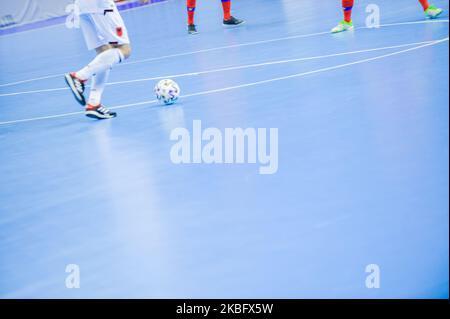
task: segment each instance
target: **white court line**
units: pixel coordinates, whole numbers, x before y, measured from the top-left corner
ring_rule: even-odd
[[[320,32],[307,34],[284,37],[266,40],[255,41],[239,44],[224,46],[213,48],[189,52],[175,54],[158,57],[151,58],[138,60],[129,62],[123,65],[130,65],[140,63],[150,62],[170,58],[183,56],[209,52],[240,47],[250,46],[270,43],[284,41],[288,40],[305,38],[329,34],[327,35],[332,35],[330,31]],[[386,24],[379,25],[382,27],[387,27],[405,25],[409,25],[431,23],[442,23],[449,22],[449,20],[424,20],[422,21],[418,21],[398,23]],[[369,29],[371,28],[365,27],[354,28],[356,29]]]
[[[59,88],[43,89],[39,90],[27,91],[20,92],[16,92],[10,93],[0,94],[0,97],[14,96],[21,95],[38,93],[51,92],[58,91],[69,90],[69,88],[67,87],[61,87]]]
[[[117,66],[125,66],[140,63],[150,62],[170,58],[191,55],[227,49],[241,47],[263,44],[276,42],[295,39],[304,38],[327,34],[332,35],[330,31],[307,34],[291,36],[251,42],[226,46],[224,46],[206,49],[175,54],[139,60],[124,63]],[[438,23],[447,23],[450,21],[448,20],[427,20],[407,22],[384,24],[380,24],[380,28],[387,27],[409,25],[423,24]],[[53,75],[50,75],[19,81],[8,83],[0,84],[0,87],[4,87],[27,83],[45,79],[55,78],[63,76],[63,74],[57,74]],[[359,27],[354,30],[365,29],[371,29],[366,27]]]
[[[369,62],[383,59],[389,57],[394,56],[413,51],[423,48],[436,45],[448,41],[449,37],[433,42],[391,53],[347,63],[325,68],[321,68],[316,70],[294,74],[289,76],[279,77],[261,81],[244,84],[218,89],[183,95],[182,98],[185,98],[210,94],[248,87],[249,87],[290,79],[303,77],[309,75],[331,71]],[[70,113],[65,113],[56,115],[16,120],[0,122],[0,126],[3,125],[14,124],[49,119],[65,117],[81,114],[84,112],[74,112]],[[111,109],[129,108],[130,107],[151,104],[158,102],[155,100],[150,100],[137,103],[128,104],[111,107]]]
[[[42,120],[59,118],[71,116],[76,115],[80,115],[86,113],[83,111],[76,111],[78,112],[74,112],[59,114],[55,115],[38,117],[26,119],[16,120],[12,121],[0,122],[0,125],[12,124],[28,122]],[[133,107],[142,105],[146,105],[153,104],[159,102],[158,100],[152,100],[150,101],[146,101],[137,103],[127,104],[117,106],[113,107],[109,107],[109,109],[114,109],[112,110],[119,109]]]
[[[427,41],[404,44],[399,45],[375,48],[346,52],[337,53],[325,55],[309,57],[281,60],[237,66],[216,69],[186,73],[182,74],[170,75],[146,78],[132,80],[112,82],[108,83],[108,86],[112,85],[136,83],[137,82],[143,82],[170,78],[174,79],[183,77],[196,76],[214,73],[253,68],[275,65],[304,61],[321,59],[355,54],[371,52],[384,50],[401,48],[411,46],[425,44],[434,42],[435,40]],[[28,91],[16,92],[0,94],[0,97],[14,96],[21,95],[38,93],[70,90],[66,87],[62,87],[60,88],[44,89]]]

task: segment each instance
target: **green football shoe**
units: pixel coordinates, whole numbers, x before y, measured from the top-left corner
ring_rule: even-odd
[[[430,5],[426,11],[425,9],[425,13],[430,19],[434,19],[436,18],[443,13],[443,10],[432,5]]]
[[[338,25],[331,30],[332,33],[338,33],[350,30],[353,30],[353,22],[351,21],[348,22],[344,20],[342,20]]]

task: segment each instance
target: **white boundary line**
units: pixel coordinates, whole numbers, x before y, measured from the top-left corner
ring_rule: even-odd
[[[233,86],[224,88],[205,91],[181,96],[185,98],[228,91],[242,88],[249,87],[295,78],[303,77],[308,75],[326,72],[344,68],[369,62],[383,59],[389,57],[394,56],[413,51],[423,48],[436,45],[448,41],[448,36],[447,38],[435,41],[415,47],[402,50],[391,53],[347,63],[325,68],[321,68],[316,70],[294,74],[287,76],[274,78],[266,80]],[[70,113],[65,113],[56,115],[39,117],[25,119],[0,122],[0,125],[4,125],[50,119],[65,117],[81,114],[85,112],[74,112]],[[157,102],[156,100],[150,100],[137,103],[128,104],[111,107],[111,109],[129,108],[135,106],[153,104]]]
[[[257,45],[270,43],[288,40],[304,38],[327,34],[332,35],[330,31],[322,32],[284,37],[238,44],[218,47],[200,50],[174,54],[151,58],[127,62],[123,64],[119,64],[118,66],[124,66],[155,61],[176,57],[191,55],[233,48]],[[380,25],[380,28],[387,27],[409,25],[423,24],[440,23],[449,23],[449,19],[445,20],[429,20],[384,24]],[[63,74],[57,74],[53,75],[50,75],[8,83],[0,84],[0,87],[4,87],[37,81],[43,79],[55,78],[58,77],[63,76]],[[365,29],[371,29],[367,27],[359,27],[354,30]]]
[[[335,57],[363,53],[400,48],[430,43],[431,43],[437,40],[430,40],[432,41],[427,41],[412,43],[383,47],[359,50],[355,51],[337,53],[325,55],[292,59],[272,61],[252,64],[215,69],[181,74],[161,76],[131,80],[123,81],[111,82],[107,84],[108,86],[113,85],[141,82],[170,78],[174,79],[183,77],[196,76],[214,73],[238,70],[276,65],[297,62]],[[38,93],[70,90],[66,87],[62,87],[60,88],[56,88],[35,90],[0,94],[0,97],[4,97],[21,95]]]
[[[37,93],[51,92],[58,91],[69,90],[69,88],[67,87],[63,87],[59,88],[45,89],[29,91],[17,92],[0,94],[0,97],[4,97],[13,96],[30,94]]]

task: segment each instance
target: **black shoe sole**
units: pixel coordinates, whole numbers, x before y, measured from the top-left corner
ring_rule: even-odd
[[[85,114],[87,117],[99,120],[107,119],[111,119],[116,117],[117,115],[115,112],[114,115],[107,116],[101,115],[100,114],[94,111],[86,111]]]
[[[223,26],[228,27],[236,27],[241,26],[246,23],[245,22],[245,21],[240,22],[242,23],[234,24],[226,24],[224,21]]]

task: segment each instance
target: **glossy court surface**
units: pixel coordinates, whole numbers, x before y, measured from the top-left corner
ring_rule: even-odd
[[[82,68],[94,55],[86,50],[80,30],[68,30],[64,24],[0,36],[0,298],[99,297],[198,298],[232,297],[253,298],[339,298],[448,297],[448,192],[449,130],[448,1],[434,0],[446,11],[439,20],[426,20],[416,0],[376,1],[381,10],[381,28],[365,28],[366,6],[374,1],[359,1],[354,10],[355,32],[333,35],[328,32],[341,19],[340,0],[234,0],[234,14],[248,22],[241,28],[227,29],[222,27],[220,1],[198,1],[197,22],[200,33],[194,37],[186,34],[184,1],[174,0],[122,12],[132,40],[133,54],[129,61],[113,69],[103,103],[119,112],[117,119],[96,122],[86,118],[64,85],[62,73]],[[172,129],[183,127],[192,130],[193,120],[201,120],[203,128],[279,128],[279,157],[277,174],[259,175],[259,164],[174,164],[170,157]],[[177,104],[167,107],[154,102],[153,87],[160,78],[174,78],[182,88],[182,96]],[[80,289],[67,289],[65,283],[68,264],[78,264],[80,271]],[[366,288],[367,265],[379,265],[381,288]]]

